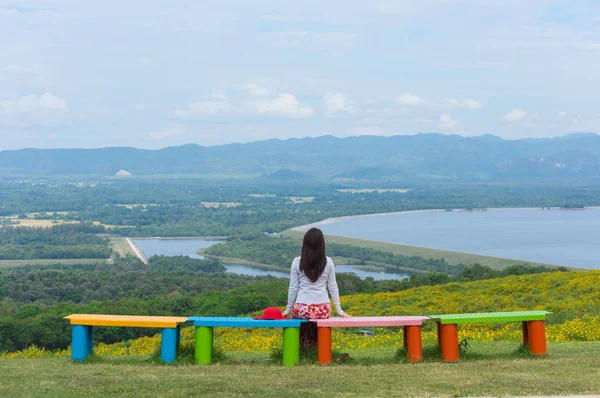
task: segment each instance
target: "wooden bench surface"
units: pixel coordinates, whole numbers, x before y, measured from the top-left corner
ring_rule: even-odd
[[[63,318],[70,320],[72,325],[99,326],[135,327],[162,328],[175,328],[180,324],[186,322],[188,318],[184,317],[152,316],[134,316],[112,315],[86,314],[73,314]]]
[[[429,318],[440,321],[443,324],[456,324],[479,323],[509,322],[522,321],[546,320],[546,315],[551,312],[543,311],[515,311],[511,312],[474,313],[459,314],[429,315]]]
[[[324,319],[312,319],[311,322],[316,322],[318,327],[361,327],[365,326],[378,327],[409,326],[420,326],[424,320],[428,320],[429,318],[425,316],[382,316],[378,317],[351,317],[349,318],[339,317]]]
[[[188,321],[193,322],[194,326],[217,327],[228,327],[251,328],[271,328],[294,327],[300,327],[301,322],[302,323],[307,321],[303,319],[298,319],[288,318],[284,320],[256,320],[252,318],[234,317],[189,317]]]

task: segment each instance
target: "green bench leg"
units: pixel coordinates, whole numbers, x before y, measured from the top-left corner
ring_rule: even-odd
[[[195,328],[195,359],[198,364],[208,364],[212,361],[213,339],[213,327],[206,327],[200,326]]]
[[[283,362],[284,366],[293,366],[297,364],[299,360],[300,356],[300,327],[288,327],[283,329]]]

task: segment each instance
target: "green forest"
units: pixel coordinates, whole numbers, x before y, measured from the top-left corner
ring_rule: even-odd
[[[12,227],[0,228],[0,260],[54,259],[109,258],[112,252],[110,248],[108,239],[98,235],[106,232],[104,227],[84,223],[78,224],[55,225],[50,228]]]
[[[262,235],[252,235],[230,240],[228,242],[214,245],[204,250],[205,255],[249,260],[254,262],[288,268],[294,258],[298,255],[302,243],[290,238],[278,237],[270,237]],[[389,272],[406,271],[430,271],[454,275],[458,274],[465,268],[465,264],[450,264],[442,259],[427,259],[415,256],[404,256],[378,250],[347,245],[335,244],[327,244],[327,252],[329,256],[351,259],[358,264],[384,264]]]

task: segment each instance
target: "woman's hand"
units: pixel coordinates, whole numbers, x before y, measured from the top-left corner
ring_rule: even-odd
[[[289,317],[287,316],[291,313],[290,312],[286,310],[287,311],[285,311],[282,313],[283,317]]]
[[[352,316],[344,312],[341,314],[342,317],[347,318],[351,318]]]

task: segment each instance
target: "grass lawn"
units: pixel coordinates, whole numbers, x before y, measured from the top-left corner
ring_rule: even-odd
[[[34,259],[30,260],[0,260],[0,269],[12,268],[30,265],[43,265],[62,264],[66,265],[83,264],[89,264],[106,263],[108,259]]]
[[[513,265],[527,264],[532,265],[542,265],[550,267],[558,267],[555,265],[538,263],[526,261],[487,256],[443,250],[427,248],[391,243],[366,240],[327,235],[325,240],[329,243],[334,243],[374,249],[393,253],[406,256],[417,256],[436,259],[442,258],[451,264],[464,264],[468,265],[478,263],[494,269],[500,270]],[[288,230],[281,233],[281,235],[297,239],[302,239],[304,233],[298,231]]]
[[[533,358],[516,350],[517,344],[501,343],[474,343],[458,364],[441,363],[426,346],[424,363],[411,364],[395,358],[393,350],[362,350],[348,353],[353,359],[341,364],[322,366],[307,361],[294,368],[286,368],[275,363],[268,353],[227,353],[221,361],[211,365],[201,366],[186,363],[177,365],[161,365],[143,357],[95,358],[84,364],[73,364],[66,358],[26,359],[0,359],[0,396],[121,396],[125,397],[144,396],[254,396],[269,397],[292,396],[304,397],[311,396],[480,396],[585,394],[600,393],[600,342],[585,343],[561,343],[549,344],[549,355],[545,358]]]

